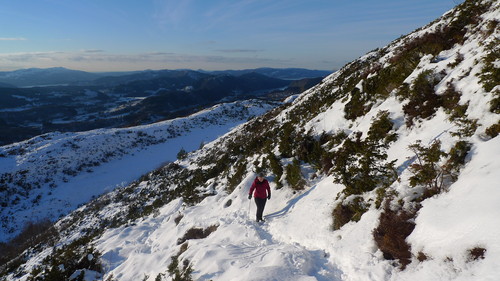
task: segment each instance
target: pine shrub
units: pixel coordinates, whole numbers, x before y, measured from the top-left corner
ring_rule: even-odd
[[[324,151],[319,140],[309,135],[305,135],[299,144],[297,151],[297,157],[301,160],[310,164],[318,171],[321,167],[321,161],[322,155]]]
[[[427,147],[423,146],[419,140],[414,144],[410,145],[409,148],[415,155],[415,163],[410,165],[410,170],[413,174],[410,178],[410,186],[414,187],[418,185],[422,185],[435,194],[440,193],[443,187],[444,177],[443,178],[444,172],[439,163],[442,157],[446,156],[446,153],[441,150],[441,142],[437,140]]]
[[[411,127],[417,118],[425,119],[433,115],[442,104],[442,97],[435,93],[434,87],[438,84],[439,80],[432,70],[428,70],[420,73],[414,81],[408,95],[408,102],[403,106],[403,110],[406,116],[406,123],[407,127]]]
[[[49,246],[52,245],[59,235],[58,231],[54,228],[53,223],[47,219],[36,222],[30,222],[26,224],[21,233],[7,243],[0,243],[0,276],[11,273],[18,269],[19,266],[25,262],[21,254],[23,252],[27,249],[42,244]]]
[[[276,155],[270,151],[269,151],[267,155],[267,159],[269,162],[270,167],[272,172],[275,176],[275,182],[277,186],[278,189],[282,187],[283,186],[280,180],[283,174],[283,168],[280,161]]]
[[[494,124],[486,129],[485,132],[486,134],[492,138],[496,137],[500,132],[500,121],[499,121],[495,124]]]
[[[334,176],[334,182],[343,184],[346,188],[342,192],[347,195],[360,194],[370,191],[379,186],[389,186],[397,177],[394,167],[395,160],[390,162],[386,162],[387,156],[386,151],[390,143],[396,140],[397,136],[395,133],[389,133],[392,129],[392,122],[388,117],[388,112],[379,112],[372,122],[372,124],[368,132],[368,135],[363,141],[361,132],[353,133],[350,137],[345,139],[342,145],[333,152],[334,160],[333,158],[334,166],[331,170]]]
[[[302,176],[300,164],[299,160],[295,159],[291,163],[286,166],[286,179],[288,183],[293,189],[298,190],[299,190],[303,189],[306,183]]]
[[[458,117],[460,117],[464,116],[466,110],[468,106],[469,105],[465,105],[465,108],[459,108],[457,112],[457,107],[460,107],[459,102],[461,98],[461,92],[457,91],[455,87],[454,87],[452,83],[448,83],[445,91],[442,95],[442,104],[444,109],[446,113],[451,115],[450,119],[452,120]]]
[[[188,154],[186,150],[183,148],[181,148],[179,152],[177,154],[177,158],[178,160],[182,160],[186,158]]]
[[[458,127],[457,131],[451,132],[451,135],[456,136],[462,138],[466,137],[470,137],[474,134],[477,129],[479,125],[478,123],[478,119],[471,119],[467,118],[466,113],[469,104],[468,104],[454,106],[452,110],[450,110],[451,113],[449,119]]]
[[[441,150],[441,144],[438,139],[428,146],[423,146],[419,140],[414,144],[410,145],[409,148],[415,155],[415,162],[410,165],[409,169],[412,174],[410,178],[410,187],[422,186],[425,187],[422,196],[417,200],[421,201],[447,190],[447,187],[457,180],[460,170],[463,166],[467,155],[471,148],[472,144],[466,141],[459,141],[452,147],[448,153]],[[447,157],[444,164],[441,162]]]
[[[182,244],[180,251],[175,255],[171,257],[171,261],[168,266],[167,271],[171,277],[173,281],[191,281],[193,280],[191,275],[194,271],[191,264],[189,260],[187,259],[182,260],[182,266],[180,263],[179,257],[187,249],[187,244]],[[161,275],[160,278],[161,281]]]
[[[284,124],[283,123],[279,137],[279,153],[280,151],[282,157],[287,158],[289,158],[293,156],[293,151],[294,131],[294,127],[292,123],[293,122],[288,122]]]
[[[485,91],[491,92],[494,87],[500,85],[500,67],[496,66],[497,61],[500,56],[500,39],[496,37],[496,39],[489,43],[486,47],[488,53],[483,59],[484,66],[480,75],[480,81],[482,84]]]
[[[236,165],[236,169],[235,173],[231,176],[229,177],[227,191],[231,192],[240,184],[243,178],[246,173],[247,164],[246,161],[242,160],[243,161],[239,161]]]
[[[354,120],[359,117],[365,115],[371,108],[373,104],[371,100],[369,95],[360,91],[359,88],[354,88],[350,94],[350,100],[346,104],[344,108],[344,117],[349,120]]]
[[[454,146],[450,150],[447,154],[448,155],[448,159],[442,168],[446,171],[446,173],[450,175],[452,181],[456,181],[458,177],[461,168],[465,163],[466,158],[472,146],[473,145],[469,142],[461,140],[461,141],[456,142]]]
[[[32,281],[36,281],[40,280],[49,281],[69,280],[69,277],[74,273],[79,270],[85,269],[103,273],[102,265],[100,261],[101,253],[98,251],[91,245],[89,243],[93,236],[84,236],[70,243],[59,248],[54,249],[52,253],[44,259],[39,267],[33,269],[28,280]]]

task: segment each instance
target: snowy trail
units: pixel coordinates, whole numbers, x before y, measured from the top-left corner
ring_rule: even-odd
[[[286,197],[291,197],[291,193],[275,191],[273,195],[277,200],[268,202],[267,221],[262,225],[249,218],[248,201],[246,197],[248,190],[248,182],[254,178],[248,178],[241,184],[242,188],[237,189],[230,195],[218,195],[206,198],[201,204],[183,209],[182,200],[176,200],[166,205],[157,217],[150,217],[137,225],[108,231],[97,242],[97,247],[102,253],[107,272],[120,280],[138,280],[147,275],[153,278],[162,273],[166,273],[171,257],[179,252],[180,246],[175,243],[189,229],[193,227],[205,228],[211,225],[218,225],[217,230],[206,238],[187,240],[188,248],[179,259],[189,259],[194,269],[193,276],[196,280],[317,280],[321,281],[334,280],[341,280],[341,271],[330,262],[328,253],[318,248],[308,247],[275,234],[275,227],[285,223],[287,218],[293,214],[294,207],[316,188],[314,187],[288,200],[280,200]],[[178,225],[173,221],[181,212],[183,216]],[[254,217],[255,205],[251,204],[250,217]],[[229,197],[234,202],[228,207],[224,207]],[[283,207],[278,202],[287,202]]]

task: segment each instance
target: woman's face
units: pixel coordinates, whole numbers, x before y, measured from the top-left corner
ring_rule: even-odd
[[[263,177],[259,176],[258,179],[261,183],[264,179]]]

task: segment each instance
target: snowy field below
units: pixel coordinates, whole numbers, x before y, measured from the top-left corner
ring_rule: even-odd
[[[273,108],[273,105],[262,102],[245,101],[219,105],[184,118],[179,118],[154,124],[124,129],[103,129],[79,133],[53,133],[46,139],[39,137],[17,144],[0,147],[0,153],[8,157],[0,157],[0,175],[12,173],[25,173],[30,181],[36,181],[38,177],[48,169],[51,174],[51,186],[42,179],[42,188],[30,190],[28,194],[20,190],[21,194],[27,194],[28,198],[1,210],[0,214],[5,225],[1,228],[0,241],[6,241],[21,230],[26,223],[49,219],[53,221],[102,194],[113,190],[118,187],[127,185],[141,176],[171,161],[175,161],[180,150],[191,151],[198,149],[203,144],[216,139],[254,116],[260,115]],[[139,135],[155,138],[153,144],[134,145]],[[98,165],[80,171],[74,166],[87,164],[99,161]],[[113,153],[109,161],[100,161],[102,155]],[[27,151],[21,155],[10,155],[8,151],[22,151]],[[13,194],[8,202],[13,202],[22,195]],[[74,169],[76,174],[68,176],[65,171]],[[175,129],[174,137],[166,138],[173,129]]]

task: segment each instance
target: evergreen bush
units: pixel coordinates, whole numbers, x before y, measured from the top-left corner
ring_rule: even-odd
[[[439,163],[442,157],[446,156],[446,153],[441,150],[441,142],[436,139],[430,146],[426,147],[421,144],[421,141],[417,141],[416,143],[409,146],[409,148],[415,155],[415,163],[411,164],[409,168],[413,175],[410,178],[410,186],[414,187],[420,185],[425,186],[427,190],[431,191],[435,194],[439,193],[442,191],[444,180],[444,172]]]
[[[445,191],[447,187],[457,180],[460,170],[465,163],[466,157],[472,146],[468,141],[459,141],[452,147],[448,153],[441,150],[441,142],[438,139],[428,146],[423,146],[419,140],[414,144],[410,145],[409,148],[415,155],[415,162],[410,165],[409,169],[412,174],[410,178],[410,187],[424,186],[425,190],[418,200],[421,201]],[[444,164],[440,162],[446,157],[448,157]]]
[[[277,186],[278,189],[282,187],[283,185],[280,180],[283,174],[283,168],[280,161],[276,155],[270,151],[269,151],[267,155],[267,159],[269,162],[270,167],[272,172],[275,176],[275,182]]]
[[[386,162],[387,156],[386,151],[390,143],[397,139],[397,135],[389,132],[392,130],[392,123],[388,116],[388,112],[382,111],[374,119],[368,132],[368,135],[363,141],[361,132],[354,133],[349,137],[345,139],[342,145],[333,152],[334,160],[333,158],[334,165],[332,171],[335,183],[341,183],[347,187],[342,192],[347,195],[360,194],[372,190],[379,186],[388,186],[398,177],[394,168],[395,160],[390,162]]]
[[[289,158],[293,156],[293,151],[294,131],[294,125],[290,122],[285,122],[281,128],[281,130],[279,136],[279,151],[282,157],[285,158]]]
[[[409,101],[403,106],[403,110],[406,116],[406,123],[407,127],[411,127],[413,124],[415,119],[418,118],[425,119],[433,115],[442,104],[442,97],[435,93],[434,87],[438,84],[439,80],[432,70],[428,70],[420,73],[414,81],[407,97]]]
[[[496,137],[500,132],[500,121],[499,121],[495,124],[494,124],[486,129],[485,132],[486,134],[492,138]]]
[[[40,267],[34,268],[29,277],[28,278],[29,281],[52,281],[69,280],[69,277],[74,273],[79,270],[85,269],[103,273],[103,269],[100,261],[101,253],[92,246],[88,244],[93,237],[93,235],[89,236],[84,236],[68,244],[56,249],[42,261]]]
[[[463,107],[459,109],[461,111],[457,111],[457,107],[460,106],[459,104],[461,97],[461,92],[457,91],[453,85],[452,83],[448,83],[445,91],[442,95],[442,105],[446,113],[451,115],[450,119],[452,120],[458,117],[460,117],[464,115],[468,105],[465,106],[465,111]]]
[[[234,174],[228,178],[228,184],[227,188],[228,192],[232,192],[241,182],[243,178],[246,173],[247,168],[247,164],[245,160],[241,160],[234,166],[236,166],[236,170]]]
[[[289,163],[286,167],[286,179],[289,184],[292,188],[296,190],[299,190],[304,189],[303,188],[306,183],[305,181],[302,177],[301,169],[299,160],[295,159],[294,159],[290,165]]]
[[[484,66],[480,75],[480,81],[483,85],[484,91],[491,92],[496,86],[500,85],[500,68],[496,64],[500,55],[500,39],[496,37],[496,39],[489,43],[486,47],[488,53],[483,59]]]
[[[322,155],[324,152],[322,147],[320,141],[309,135],[305,135],[300,142],[297,151],[297,157],[302,161],[306,162],[310,164],[318,171],[321,167],[321,163]]]
[[[186,158],[188,154],[186,150],[183,148],[181,148],[179,152],[177,154],[177,158],[178,160],[182,160]]]
[[[354,120],[359,117],[365,115],[371,108],[373,104],[369,95],[361,92],[359,88],[354,88],[350,94],[350,100],[346,104],[344,108],[344,117],[349,120]]]
[[[173,281],[191,281],[193,280],[191,275],[194,271],[189,260],[185,258],[182,262],[182,267],[179,262],[179,258],[182,253],[187,250],[187,245],[186,243],[181,246],[181,247],[178,253],[175,255],[171,257],[171,261],[169,265],[168,266],[167,271],[172,278]],[[161,277],[160,275],[160,279],[161,281]]]

